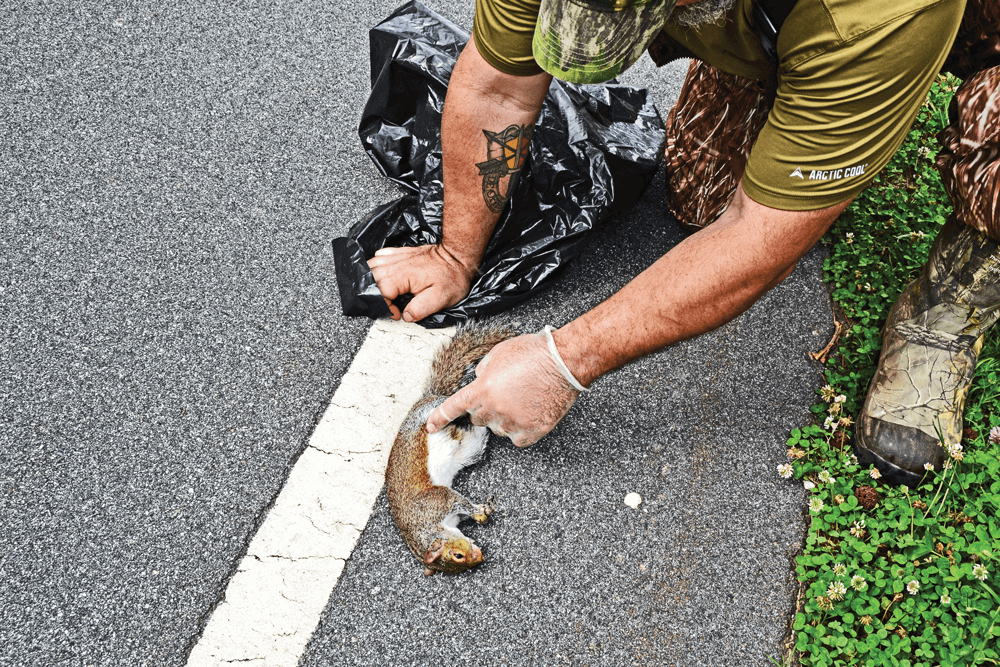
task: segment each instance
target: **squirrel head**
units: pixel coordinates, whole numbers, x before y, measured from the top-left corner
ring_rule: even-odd
[[[449,537],[435,539],[424,556],[425,574],[431,575],[438,571],[450,573],[460,573],[483,562],[484,558],[481,549],[469,539],[463,536],[447,536]]]

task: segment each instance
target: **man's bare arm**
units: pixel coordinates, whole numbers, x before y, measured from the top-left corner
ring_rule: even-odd
[[[555,345],[567,368],[585,386],[601,375],[649,353],[719,327],[749,308],[760,296],[782,281],[849,203],[815,211],[794,212],[772,209],[752,201],[739,187],[726,213],[715,223],[684,240],[607,301],[553,333]],[[431,432],[463,414],[469,414],[473,422],[510,435],[519,447],[531,444],[554,427],[576,399],[575,391],[553,392],[550,386],[558,375],[543,342],[524,336],[497,345],[490,354],[491,362],[480,366],[477,379],[445,402],[431,414],[426,425]],[[545,424],[539,424],[539,415],[546,415]],[[543,369],[545,382],[537,379]]]
[[[750,199],[740,185],[727,211],[716,222],[684,240],[604,303],[553,333],[565,363],[585,386],[599,376],[654,351],[714,329],[738,316],[791,273],[800,258],[815,244],[850,202],[819,210],[796,212],[769,208]]]
[[[472,38],[459,58],[450,80],[442,121],[442,148],[444,190],[443,237],[441,244],[414,248],[388,248],[378,251],[369,263],[379,288],[397,319],[416,321],[458,302],[468,293],[500,213],[518,176],[532,131],[551,79],[549,74],[522,77],[500,73],[481,57]],[[415,295],[402,314],[391,304],[391,300],[406,292]],[[504,147],[513,148],[514,156],[504,155]]]
[[[814,245],[850,202],[819,210],[799,212],[772,209],[750,199],[739,186],[731,205],[719,220],[684,240],[605,302],[555,332],[554,338],[566,364],[585,386],[599,376],[654,351],[714,329],[735,318],[791,273],[799,259]]]

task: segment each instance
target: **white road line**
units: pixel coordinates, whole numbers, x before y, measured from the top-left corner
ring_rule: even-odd
[[[387,458],[397,430],[428,380],[433,353],[455,333],[453,329],[431,331],[415,325],[387,320],[375,322],[351,366],[269,513],[249,546],[247,555],[227,587],[224,601],[215,609],[187,663],[188,667],[207,667],[242,661],[264,667],[295,667],[310,637],[383,487]]]

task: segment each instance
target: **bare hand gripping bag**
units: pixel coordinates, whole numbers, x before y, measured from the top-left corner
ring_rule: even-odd
[[[530,154],[490,240],[478,277],[465,300],[419,322],[433,329],[497,313],[538,292],[581,251],[591,232],[612,214],[634,205],[651,182],[664,150],[664,124],[645,91],[617,85],[576,85],[554,80],[531,137]],[[448,79],[469,34],[415,0],[400,7],[370,33],[372,91],[358,127],[363,146],[380,171],[403,189],[403,196],[372,211],[352,227],[347,236],[333,240],[335,267],[344,314],[386,318],[390,313],[365,262],[380,248],[432,244],[440,240],[443,203],[440,126]]]

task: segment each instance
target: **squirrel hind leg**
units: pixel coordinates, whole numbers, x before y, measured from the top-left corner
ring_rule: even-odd
[[[474,507],[476,512],[470,514],[471,518],[481,525],[486,523],[495,510],[495,506],[489,503],[485,503]]]
[[[474,504],[462,495],[453,491],[454,499],[449,512],[444,518],[441,523],[444,528],[460,534],[457,527],[461,520],[467,516],[480,525],[485,524],[496,508],[491,500],[481,504]]]
[[[493,497],[481,504],[474,504],[470,501],[456,492],[456,497],[453,502],[451,510],[442,522],[442,526],[446,528],[457,530],[457,526],[461,519],[467,517],[472,519],[477,523],[481,525],[485,524],[496,509],[496,505]]]
[[[481,504],[472,506],[473,511],[468,516],[481,525],[486,524],[488,520],[497,509],[497,505],[495,501],[495,496],[491,496],[487,501]]]

